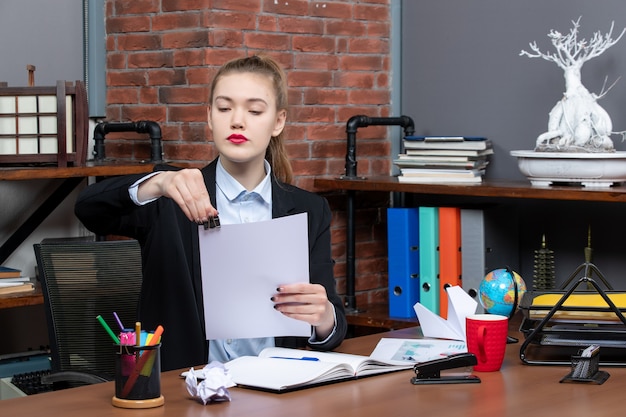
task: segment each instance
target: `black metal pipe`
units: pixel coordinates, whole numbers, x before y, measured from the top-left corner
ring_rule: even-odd
[[[162,146],[161,142],[162,138],[160,126],[155,121],[139,121],[137,122],[102,122],[97,124],[94,129],[94,159],[97,161],[103,161],[105,158],[105,149],[104,140],[107,133],[114,132],[127,132],[146,133],[150,136],[151,142],[151,162],[162,162]]]
[[[415,131],[413,119],[409,116],[391,117],[370,117],[363,115],[351,116],[346,125],[347,141],[347,149],[345,171],[344,178],[353,179],[357,177],[356,139],[356,135],[358,128],[362,127],[386,125],[391,126],[399,126],[403,127],[405,136],[409,136],[413,135]]]
[[[345,171],[345,175],[340,178],[345,179],[357,179],[356,136],[358,128],[363,127],[382,125],[394,125],[403,127],[405,136],[409,136],[413,135],[415,131],[414,122],[412,118],[408,116],[392,117],[370,117],[362,115],[356,115],[349,119],[346,126],[347,138],[347,149]],[[354,202],[355,196],[355,191],[347,191],[347,201],[346,250],[346,292],[344,302],[345,310],[352,311],[356,311],[355,266],[355,254],[356,250],[355,245],[355,206]]]

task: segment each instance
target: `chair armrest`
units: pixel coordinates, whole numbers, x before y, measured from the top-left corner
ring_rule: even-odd
[[[91,373],[86,372],[70,371],[60,371],[48,374],[41,377],[41,382],[44,384],[51,384],[61,382],[80,382],[89,384],[93,384],[111,381],[111,379],[98,375]]]

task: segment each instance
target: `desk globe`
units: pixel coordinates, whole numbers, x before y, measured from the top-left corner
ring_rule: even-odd
[[[479,288],[479,301],[487,313],[502,315],[510,318],[516,310],[523,296],[527,289],[525,282],[519,274],[507,268],[493,270],[486,275],[481,282]],[[517,299],[516,296],[516,288],[517,290]]]

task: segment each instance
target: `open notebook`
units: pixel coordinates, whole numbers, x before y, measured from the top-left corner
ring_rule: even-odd
[[[399,370],[412,368],[415,363],[394,364],[364,356],[332,352],[323,352],[274,347],[265,349],[257,356],[243,356],[226,363],[225,366],[234,382],[241,386],[279,392],[303,388],[316,385]]]

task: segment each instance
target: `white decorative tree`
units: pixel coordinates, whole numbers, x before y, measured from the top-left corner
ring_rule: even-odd
[[[553,108],[549,114],[548,130],[537,138],[535,151],[554,152],[614,152],[615,148],[609,136],[613,134],[621,134],[624,139],[625,132],[612,132],[612,124],[610,116],[596,101],[609,91],[612,86],[607,89],[603,88],[599,95],[589,92],[581,83],[581,68],[586,61],[598,56],[619,41],[626,31],[622,31],[616,39],[612,38],[614,22],[607,34],[603,35],[599,32],[595,32],[590,40],[578,39],[580,17],[576,21],[572,21],[573,27],[568,34],[564,35],[552,29],[548,34],[556,53],[541,53],[535,41],[529,44],[532,53],[522,50],[520,56],[526,55],[531,58],[541,58],[556,63],[564,72],[566,90],[563,97]]]

